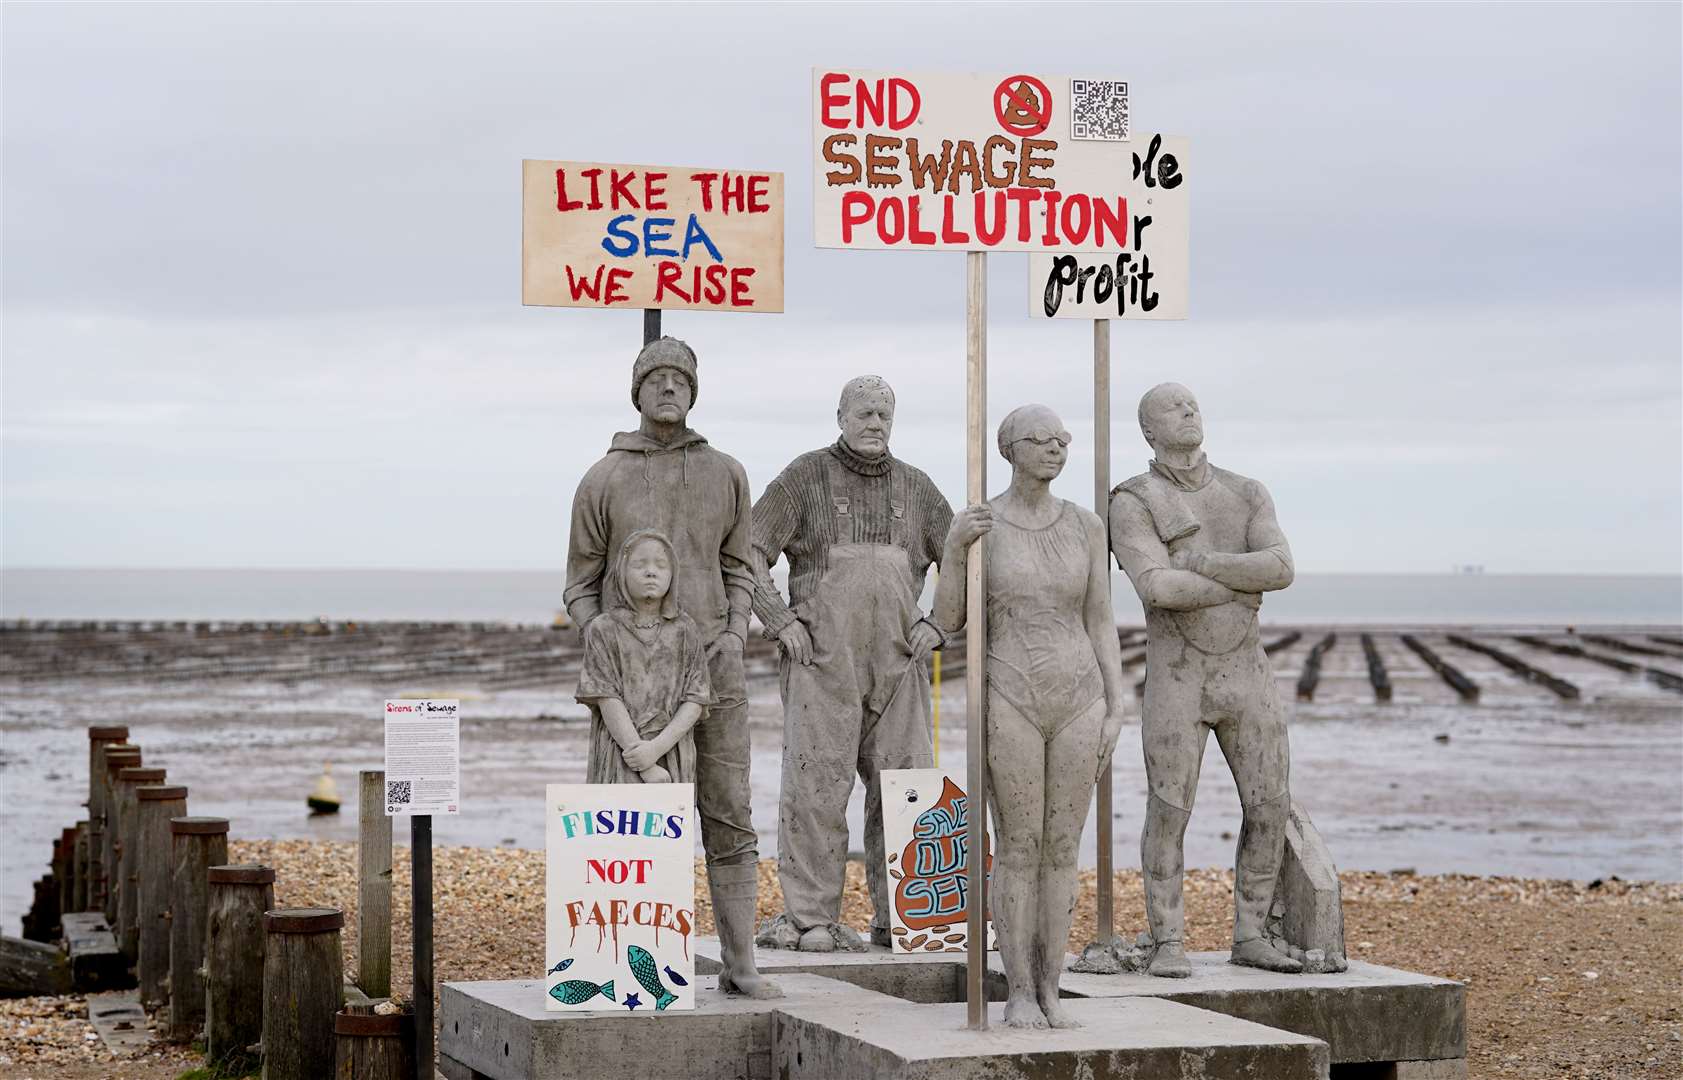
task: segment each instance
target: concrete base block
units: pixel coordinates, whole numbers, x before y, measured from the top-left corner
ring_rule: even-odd
[[[1464,986],[1457,982],[1356,961],[1345,972],[1295,975],[1272,973],[1227,963],[1227,953],[1192,953],[1193,976],[1186,980],[1164,979],[1142,974],[1094,975],[1065,972],[1060,984],[1063,995],[1075,997],[1157,997],[1320,1039],[1329,1045],[1332,1062],[1415,1062],[1463,1059],[1466,1053]],[[990,982],[1003,985],[1003,973],[990,962]]]
[[[790,972],[777,980],[786,997],[764,1002],[718,992],[716,975],[697,975],[697,1007],[694,1011],[575,1014],[547,1012],[543,980],[445,983],[441,990],[438,1050],[447,1076],[478,1080],[665,1080],[768,1080],[773,1076],[771,1010],[793,1006],[825,1007],[846,1010],[869,1006],[907,1006],[839,980]]]
[[[963,1004],[919,1005],[892,1003],[840,1008],[828,1005],[792,1006],[773,1015],[774,1053],[781,1080],[839,1080],[870,1076],[879,1080],[1026,1080],[1057,1077],[1211,1080],[1266,1077],[1276,1080],[1324,1080],[1329,1074],[1328,1048],[1317,1040],[1151,997],[1073,1000],[1066,1006],[1083,1027],[1066,1030],[1022,1030],[1003,1027],[1003,1005],[990,1006],[990,1031],[965,1030],[966,1008]]]
[[[965,953],[895,954],[887,947],[871,945],[863,952],[818,953],[766,948],[756,948],[756,964],[761,973],[771,976],[798,973],[820,975],[904,1000],[923,1004],[946,1003],[964,1000],[966,962]],[[722,970],[718,939],[699,936],[694,942],[697,974],[716,974]],[[1003,1000],[1002,990],[994,1000]]]

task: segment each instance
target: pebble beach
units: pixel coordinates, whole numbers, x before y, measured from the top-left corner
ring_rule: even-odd
[[[1496,1078],[1675,1078],[1683,1068],[1683,884],[1616,881],[1558,881],[1517,878],[1348,872],[1341,875],[1350,957],[1463,981],[1467,986],[1469,1075]],[[543,968],[544,857],[541,850],[448,847],[435,851],[437,981],[534,978]],[[196,1054],[158,1045],[145,1054],[125,1059],[106,1053],[87,1021],[85,998],[70,996],[0,1001],[0,1076],[22,1080],[172,1080],[201,1063]],[[347,970],[355,970],[355,843],[296,841],[235,841],[230,858],[275,866],[278,905],[338,905],[348,912],[344,940]],[[1231,926],[1231,872],[1202,870],[1187,874],[1188,943],[1195,950],[1225,949]],[[410,976],[408,851],[399,848],[395,864],[393,987],[407,987]],[[1114,880],[1123,933],[1138,932],[1143,903],[1138,872],[1121,872]],[[1094,933],[1096,878],[1086,871],[1069,945],[1078,950]],[[863,866],[852,862],[843,915],[860,927],[869,920]],[[774,863],[761,861],[760,912],[768,917],[781,907]],[[713,931],[704,879],[697,863],[698,926],[703,934]]]

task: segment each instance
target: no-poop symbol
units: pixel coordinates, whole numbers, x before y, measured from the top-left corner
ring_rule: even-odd
[[[1002,81],[995,90],[994,103],[996,118],[1002,127],[1011,134],[1025,137],[1037,135],[1046,130],[1050,123],[1051,97],[1048,88],[1041,80],[1027,75],[1014,75]]]

